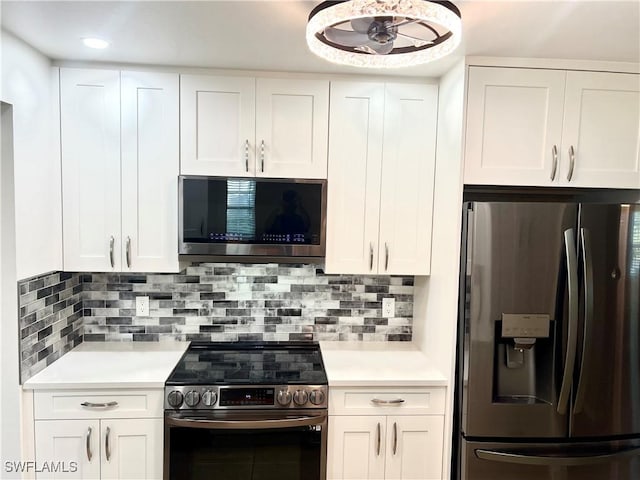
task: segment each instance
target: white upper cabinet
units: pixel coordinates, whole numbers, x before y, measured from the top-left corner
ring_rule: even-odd
[[[593,72],[568,72],[567,77],[564,114],[565,121],[562,136],[563,152],[563,171],[560,178],[561,182],[572,186],[601,187],[640,188],[640,75]],[[573,155],[573,172],[571,172],[572,164],[571,152]]]
[[[329,85],[328,81],[312,80],[292,80],[261,78],[257,80],[256,108],[256,146],[257,158],[256,171],[258,176],[271,177],[289,177],[322,179],[327,177],[327,150],[329,103]]]
[[[331,88],[331,107],[327,215],[326,271],[333,273],[368,273],[377,271],[380,191],[384,110],[384,85],[375,83],[333,82]]]
[[[177,245],[177,180],[179,168],[179,141],[177,133],[179,128],[179,88],[177,75],[161,73],[121,72],[122,114],[122,155],[121,159],[122,177],[122,225],[121,248],[124,253],[121,269],[126,270],[150,272],[178,270]]]
[[[295,178],[327,178],[327,150],[329,82],[315,80],[181,75],[181,173],[189,175],[286,177]]]
[[[118,71],[103,70],[60,69],[62,182],[64,270],[69,271],[104,271],[112,269],[111,263],[120,265],[120,247],[120,87]]]
[[[61,69],[60,78],[64,269],[70,271],[177,271],[177,182],[179,153],[178,136],[178,76],[173,74],[122,72],[108,70]]]
[[[433,85],[387,84],[356,82],[333,82],[331,89],[331,108],[329,158],[326,271],[333,273],[367,273],[424,275],[430,273],[430,262],[437,109],[437,87]]]
[[[254,144],[255,140],[255,79],[247,77],[222,77],[187,75],[182,75],[180,79],[181,135],[181,158],[180,173],[191,175],[253,176],[255,172]]]
[[[470,67],[467,106],[467,121],[465,151],[465,184],[474,184],[639,188],[640,184],[639,144],[640,140],[640,75],[512,68]]]
[[[438,91],[436,86],[426,85],[387,84],[385,88],[385,103],[382,176],[380,208],[380,255],[384,254],[378,269],[379,273],[424,275],[430,272],[434,174],[435,176],[435,148],[436,144]]]

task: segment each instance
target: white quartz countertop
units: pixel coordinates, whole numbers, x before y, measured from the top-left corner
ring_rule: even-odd
[[[86,342],[69,352],[25,382],[22,388],[31,389],[139,388],[161,388],[189,344],[189,342],[166,342],[156,343],[126,342],[122,343],[108,342]]]
[[[427,356],[412,343],[396,342],[320,342],[323,359],[330,387],[337,386],[447,386],[447,379],[441,372],[434,368]]]

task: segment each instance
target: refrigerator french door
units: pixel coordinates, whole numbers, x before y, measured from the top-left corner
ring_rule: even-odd
[[[472,480],[533,479],[607,479],[632,480],[640,477],[640,192],[627,192],[628,202],[607,200],[606,194],[593,201],[589,196],[560,198],[522,196],[517,200],[496,198],[465,203],[465,208],[458,382],[458,472],[460,478]]]

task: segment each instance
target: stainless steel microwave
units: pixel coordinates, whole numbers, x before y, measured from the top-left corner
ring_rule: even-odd
[[[323,257],[325,253],[325,239],[327,184],[325,180],[216,177],[202,176],[179,176],[179,255],[214,255],[289,257]]]

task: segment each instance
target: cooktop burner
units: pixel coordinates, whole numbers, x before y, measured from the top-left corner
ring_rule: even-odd
[[[300,343],[237,343],[221,342],[219,343],[192,343],[166,382],[167,385],[244,385],[301,384],[326,385],[327,381],[318,344]]]
[[[210,410],[244,408],[327,408],[327,380],[318,343],[289,343],[275,342],[247,343],[213,342],[201,343],[193,342],[189,347],[165,383],[165,410]]]

